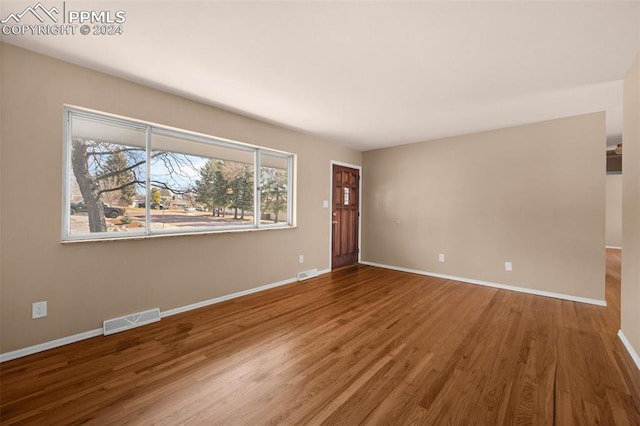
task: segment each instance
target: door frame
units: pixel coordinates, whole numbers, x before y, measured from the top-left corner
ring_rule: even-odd
[[[329,195],[328,218],[329,246],[328,257],[329,261],[328,271],[332,271],[332,254],[333,232],[333,228],[332,224],[333,218],[332,214],[333,206],[333,166],[336,165],[350,168],[358,170],[360,178],[358,200],[359,198],[358,212],[359,210],[358,227],[358,263],[361,263],[362,257],[362,203],[363,181],[363,173],[362,166],[352,164],[331,159],[329,167]]]

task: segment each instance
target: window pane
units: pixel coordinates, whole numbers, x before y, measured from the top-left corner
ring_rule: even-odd
[[[263,226],[292,225],[293,219],[292,167],[296,156],[258,147],[114,116],[72,108],[65,108],[68,124],[65,129],[65,188],[63,240],[82,240],[156,234],[175,234],[185,232],[202,232]],[[260,170],[256,166],[256,155],[260,155]]]
[[[139,199],[144,200],[146,174],[145,131],[142,129],[80,116],[72,115],[69,144],[69,198],[67,232],[70,235],[117,232],[138,233],[144,232],[145,223],[144,218],[137,220],[133,216],[139,208]]]
[[[192,231],[210,227],[241,226],[245,225],[253,226],[254,184],[254,150],[237,149],[189,139],[161,132],[154,132],[152,136],[152,152],[150,185],[151,230],[179,231]]]
[[[288,201],[289,181],[288,170],[289,158],[266,153],[261,153],[260,169],[261,219],[261,224],[268,224],[287,223],[288,219]]]

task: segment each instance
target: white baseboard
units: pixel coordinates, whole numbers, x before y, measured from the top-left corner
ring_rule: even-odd
[[[160,317],[163,318],[177,314],[219,303],[229,300],[266,290],[277,287],[297,282],[297,278],[291,278],[285,280],[257,287],[226,295],[184,306],[164,311],[161,312]]]
[[[9,352],[0,354],[0,363],[41,352],[61,346],[94,337],[103,335],[103,327],[74,335],[39,344]],[[160,318],[162,318],[196,309],[262,291],[292,283],[297,282],[297,278],[288,279],[219,297],[176,308],[160,312]],[[330,269],[319,270],[319,275],[329,273]]]
[[[640,357],[626,337],[621,329],[618,332],[618,336],[627,350],[639,370],[640,370]]]
[[[560,299],[583,303],[591,304],[599,306],[606,306],[606,301],[556,293],[520,287],[472,279],[447,275],[400,267],[372,262],[363,261],[362,264],[405,272],[445,279],[485,286],[535,295]]]
[[[605,248],[609,249],[613,249],[622,250],[622,247],[616,246],[605,246]]]
[[[103,328],[99,328],[93,330],[57,339],[52,341],[46,342],[25,348],[5,353],[0,355],[0,363],[41,352],[58,347],[94,337],[101,336],[103,335]]]

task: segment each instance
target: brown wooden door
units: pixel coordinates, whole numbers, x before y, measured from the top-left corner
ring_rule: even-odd
[[[359,170],[333,164],[333,170],[332,231],[332,269],[338,268],[357,263],[359,250],[358,244],[359,228],[359,191],[360,179]]]

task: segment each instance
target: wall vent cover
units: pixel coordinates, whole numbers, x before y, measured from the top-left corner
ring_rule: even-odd
[[[298,281],[302,281],[311,278],[319,276],[319,274],[318,270],[314,268],[314,269],[309,270],[301,272],[300,271],[297,275]]]
[[[108,335],[147,324],[159,321],[160,319],[160,311],[158,307],[150,310],[112,319],[107,320],[103,322],[103,331],[104,335]]]

